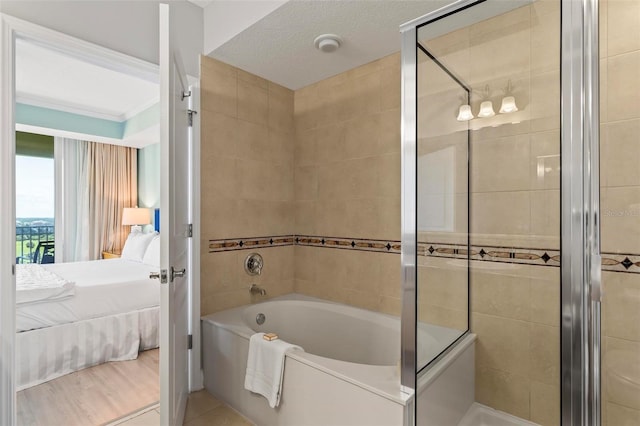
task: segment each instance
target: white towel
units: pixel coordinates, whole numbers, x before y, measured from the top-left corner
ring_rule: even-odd
[[[279,405],[284,371],[285,355],[288,350],[297,349],[303,351],[303,349],[299,346],[288,343],[280,339],[269,341],[263,339],[264,333],[256,333],[251,336],[249,345],[249,349],[245,381],[245,389],[262,395],[268,400],[270,407],[274,408]]]

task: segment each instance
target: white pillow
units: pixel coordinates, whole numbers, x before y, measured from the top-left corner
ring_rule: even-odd
[[[142,260],[142,263],[150,265],[160,267],[160,235],[156,234],[148,246]]]
[[[121,258],[138,262],[142,262],[144,255],[149,244],[156,234],[155,233],[151,233],[131,232],[126,241],[121,254]]]

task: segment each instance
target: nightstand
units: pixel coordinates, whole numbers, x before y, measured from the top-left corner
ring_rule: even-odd
[[[121,256],[121,252],[113,252],[103,251],[102,254],[102,258],[105,259],[109,259],[120,258]]]

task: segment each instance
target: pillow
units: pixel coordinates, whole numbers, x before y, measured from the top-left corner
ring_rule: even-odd
[[[150,265],[160,267],[160,235],[156,234],[148,246],[142,259],[142,263]]]
[[[156,234],[155,233],[151,233],[131,232],[126,241],[121,254],[121,258],[141,263],[148,246]]]

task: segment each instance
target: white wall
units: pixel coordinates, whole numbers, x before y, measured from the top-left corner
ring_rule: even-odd
[[[137,174],[138,186],[138,207],[156,208],[160,208],[160,143],[150,145],[138,150],[137,162],[138,166]]]
[[[204,51],[206,55],[211,54],[214,50],[281,6],[285,4],[289,0],[247,0],[243,1],[231,0],[216,0],[206,6],[204,13]]]
[[[24,0],[0,0],[0,12],[76,37],[155,64],[158,64],[158,56],[159,0],[114,0],[110,1],[92,0],[79,1],[53,0],[30,1]],[[199,56],[203,51],[203,9],[185,0],[165,1],[161,2],[174,4],[178,22],[185,30],[180,33],[183,56],[187,73],[194,76],[199,76]]]

